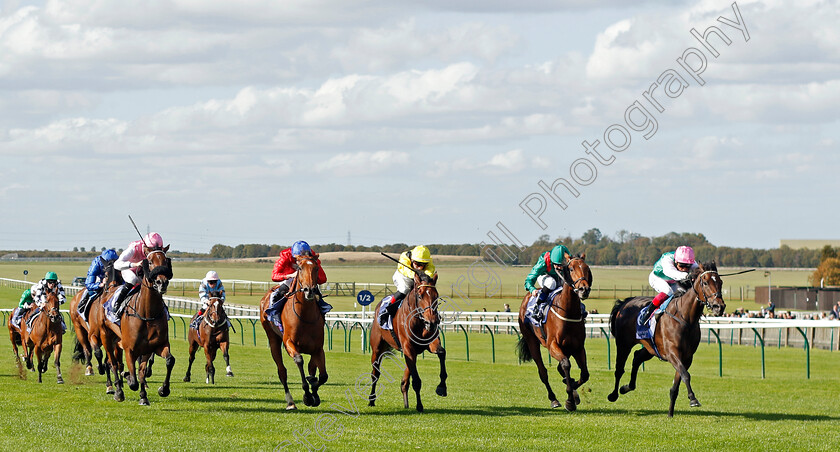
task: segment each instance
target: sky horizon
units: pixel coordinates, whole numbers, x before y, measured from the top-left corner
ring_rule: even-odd
[[[323,0],[166,1],[25,0],[4,2],[0,14],[0,212],[0,250],[66,250],[86,246],[123,248],[137,236],[127,216],[132,215],[141,231],[158,231],[175,250],[207,253],[214,244],[348,243],[354,244],[519,242],[528,245],[542,235],[579,237],[593,227],[612,237],[621,229],[652,237],[674,232],[703,233],[714,246],[778,248],[780,239],[837,239],[840,138],[840,7],[819,1],[661,1],[577,0],[358,2]]]

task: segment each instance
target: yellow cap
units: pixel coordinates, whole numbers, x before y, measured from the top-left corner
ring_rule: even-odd
[[[431,262],[431,254],[428,248],[422,245],[419,245],[412,249],[411,254],[411,260],[423,263],[427,263]]]

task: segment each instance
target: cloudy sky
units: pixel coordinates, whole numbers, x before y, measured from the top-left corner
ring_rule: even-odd
[[[242,0],[86,0],[10,1],[2,2],[0,41],[0,249],[71,249],[75,246],[123,247],[136,236],[126,215],[131,214],[142,229],[158,230],[175,249],[206,252],[214,243],[346,243],[349,231],[353,244],[481,242],[500,223],[526,244],[541,236],[577,236],[593,226],[610,235],[621,229],[648,235],[701,231],[716,245],[776,247],[780,238],[838,238],[840,179],[840,7],[836,1],[738,1],[734,10],[730,0],[628,2],[621,0],[413,0]],[[691,34],[712,27],[707,39],[717,58]],[[565,210],[539,185],[554,189]],[[581,145],[598,141],[597,154]],[[575,198],[562,184],[565,180],[579,194]]]

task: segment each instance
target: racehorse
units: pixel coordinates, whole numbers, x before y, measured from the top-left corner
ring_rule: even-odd
[[[229,337],[228,320],[221,297],[214,291],[209,298],[209,303],[201,322],[196,328],[190,328],[188,339],[190,345],[189,350],[189,363],[184,382],[190,382],[191,369],[198,347],[204,347],[206,359],[206,383],[215,385],[215,368],[213,364],[217,351],[221,348],[226,363],[227,377],[233,377],[229,362]]]
[[[85,375],[89,376],[93,375],[92,358],[95,350],[95,355],[98,362],[98,371],[100,375],[104,375],[106,371],[105,367],[102,361],[102,354],[99,342],[91,341],[90,334],[90,326],[82,317],[78,312],[78,305],[87,292],[87,289],[78,291],[71,301],[69,309],[70,313],[70,318],[73,325],[76,337],[76,344],[75,348],[83,354],[86,368]],[[97,304],[101,307],[100,296],[95,299],[89,301],[88,312],[93,312]],[[87,318],[90,319],[90,313]]]
[[[651,301],[652,297],[631,297],[624,300],[617,300],[610,317],[610,327],[616,343],[616,366],[614,391],[607,396],[612,403],[618,399],[619,393],[624,394],[635,389],[638,369],[640,365],[657,354],[662,360],[670,362],[676,370],[673,385],[670,390],[670,403],[668,416],[673,417],[675,402],[677,398],[681,381],[685,382],[691,407],[701,406],[691,387],[688,370],[692,363],[693,356],[700,342],[700,328],[699,323],[704,307],[709,308],[716,317],[723,314],[726,306],[722,294],[722,283],[715,262],[702,264],[689,275],[683,286],[687,290],[684,294],[675,296],[659,319],[652,339],[636,339],[636,325],[640,310]],[[630,383],[618,388],[629,353],[636,344],[644,346],[634,353]]]
[[[21,330],[22,342],[26,344],[25,351],[26,355],[25,359],[28,370],[33,368],[32,358],[33,354],[37,357],[38,382],[42,383],[42,374],[46,372],[49,358],[51,353],[55,352],[55,359],[54,363],[57,373],[57,384],[64,384],[60,368],[60,357],[62,346],[63,332],[62,319],[59,309],[59,301],[56,290],[46,292],[46,303],[42,309],[41,315],[32,321],[32,332],[26,332],[26,321],[34,315],[34,309],[30,311],[21,322]]]
[[[286,410],[293,410],[297,409],[288,387],[286,369],[283,363],[283,349],[293,359],[300,372],[304,394],[303,401],[306,406],[318,407],[321,402],[317,391],[328,379],[324,349],[324,330],[325,320],[316,301],[321,295],[317,288],[318,264],[313,257],[305,255],[296,256],[296,265],[297,271],[289,289],[281,314],[282,332],[274,325],[265,313],[270,306],[271,294],[276,286],[264,295],[260,303],[260,319],[267,336],[272,356],[277,367],[278,376],[283,386],[287,405]],[[310,354],[307,377],[304,371],[303,354]],[[317,367],[319,377],[314,376]]]
[[[170,246],[162,248],[148,248],[144,246],[143,251],[146,257],[142,263],[139,293],[129,296],[118,327],[106,319],[105,325],[115,334],[105,334],[103,345],[107,351],[111,369],[115,376],[115,400],[124,401],[122,376],[119,372],[121,364],[118,354],[119,346],[124,350],[127,370],[127,377],[129,388],[134,391],[140,390],[140,405],[149,406],[146,390],[146,379],[149,374],[150,359],[155,353],[165,359],[166,375],[163,383],[158,391],[159,397],[167,397],[170,392],[170,379],[175,360],[170,351],[168,331],[168,315],[163,296],[173,275],[170,259],[165,256]],[[118,333],[119,343],[113,341]],[[139,363],[139,373],[135,365]]]
[[[108,282],[104,288],[101,295],[92,301],[88,317],[88,342],[99,364],[99,373],[106,375],[106,394],[112,394],[116,393],[111,377],[113,371],[114,381],[118,378],[123,369],[122,355],[124,351],[117,344],[121,333],[118,327],[109,321],[106,317],[104,303],[111,298],[118,287],[123,283],[117,273],[111,269],[108,278]],[[117,367],[111,365],[109,350],[116,346],[113,353]],[[103,345],[107,354],[104,363],[102,349]],[[125,400],[123,395],[119,396],[114,398],[119,401]]]
[[[436,287],[437,275],[432,278],[425,274],[415,272],[414,285],[392,319],[393,330],[389,331],[383,330],[378,321],[374,319],[370,335],[370,341],[372,352],[372,383],[368,406],[374,406],[377,397],[376,386],[380,376],[383,358],[391,348],[401,350],[404,355],[406,366],[401,384],[405,409],[409,408],[408,393],[410,383],[416,394],[416,410],[421,413],[424,409],[420,397],[421,381],[416,366],[417,357],[426,350],[438,355],[440,363],[440,382],[436,389],[436,394],[443,397],[447,396],[445,357],[445,350],[441,345],[439,334],[440,317],[438,312],[439,296]],[[381,301],[373,312],[379,312]]]
[[[7,323],[7,327],[9,331],[10,341],[11,341],[19,374],[23,379],[24,373],[20,359],[21,357],[18,347],[18,344],[24,349],[24,357],[28,355],[28,351],[26,346],[26,342],[22,340],[22,329],[21,329],[13,323],[14,313],[13,311]],[[22,318],[19,323],[25,328],[26,326],[25,322]]]
[[[564,283],[563,289],[550,300],[545,325],[536,327],[525,317],[530,294],[526,294],[521,304],[519,312],[519,322],[521,334],[517,347],[518,357],[524,361],[534,361],[538,369],[540,379],[547,389],[552,409],[560,406],[549,383],[547,370],[543,362],[540,346],[546,347],[550,355],[558,361],[557,369],[566,385],[567,399],[564,406],[567,411],[575,411],[580,399],[576,389],[589,380],[589,374],[584,346],[585,338],[585,322],[581,308],[581,300],[587,299],[591,289],[592,279],[591,271],[585,261],[585,253],[576,257],[564,256],[567,262],[559,273]],[[574,359],[580,369],[580,379],[576,382],[571,376],[571,367],[570,356]]]

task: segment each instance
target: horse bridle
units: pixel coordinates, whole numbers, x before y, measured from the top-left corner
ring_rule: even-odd
[[[415,297],[415,308],[411,310],[417,314],[415,316],[422,318],[424,324],[424,328],[428,331],[432,331],[431,325],[438,325],[432,322],[427,321],[423,315],[426,311],[431,310],[437,310],[436,301],[432,301],[429,306],[423,308],[419,307],[419,303],[422,298],[419,289],[425,287],[436,288],[436,286],[432,284],[421,284],[414,287]]]
[[[711,310],[713,307],[710,300],[722,299],[721,292],[715,292],[710,295],[706,294],[706,291],[701,291],[704,297],[701,301],[705,307]],[[713,273],[719,276],[718,272],[709,270],[701,273],[697,278],[700,279],[704,275],[708,273]],[[705,280],[701,279],[701,285],[706,287],[710,286]]]
[[[223,309],[221,312],[225,314],[223,317],[219,315],[219,307],[224,308],[219,305],[221,299],[220,297],[210,297],[210,300],[216,300],[212,303],[216,310],[216,319],[213,323],[209,319],[209,307],[208,312],[204,316],[204,322],[213,329],[220,325],[222,321],[228,319],[226,314]]]
[[[574,291],[578,291],[579,290],[584,291],[592,288],[579,288],[575,285],[582,281],[587,280],[587,275],[585,274],[578,279],[569,283]],[[563,269],[568,269],[570,278],[571,278],[571,270],[570,266],[573,260],[579,260],[583,261],[583,259],[579,257],[572,257],[567,264],[563,265]]]
[[[296,272],[290,287],[289,293],[287,293],[285,297],[288,299],[297,293],[304,291],[297,289],[293,290],[298,283],[298,274]],[[314,324],[318,321],[308,321],[303,318],[297,311],[295,307],[296,300],[292,300],[292,309],[294,313],[298,318],[302,322],[306,324]],[[300,267],[296,262],[296,267],[298,272],[300,271]],[[315,299],[317,300],[317,295]],[[320,290],[319,293],[320,296]]]

